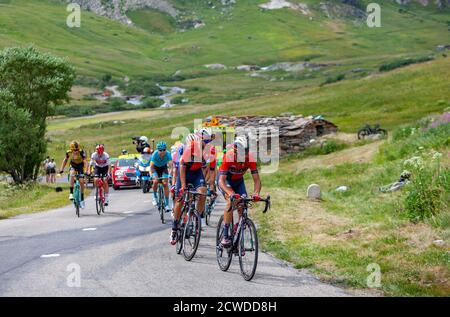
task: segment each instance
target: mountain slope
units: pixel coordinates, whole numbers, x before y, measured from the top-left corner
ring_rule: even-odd
[[[352,18],[329,19],[313,1],[305,1],[311,9],[312,17],[288,8],[276,10],[265,10],[257,6],[269,1],[238,1],[233,5],[224,6],[218,1],[210,1],[211,5],[206,1],[172,1],[173,5],[180,13],[178,21],[200,20],[206,25],[198,29],[188,29],[183,32],[169,32],[163,36],[155,32],[151,33],[137,27],[130,27],[87,11],[82,12],[81,29],[70,29],[65,24],[67,14],[65,4],[60,1],[39,0],[3,0],[0,4],[0,47],[33,43],[38,47],[69,58],[80,74],[97,75],[107,72],[123,76],[129,76],[159,73],[171,74],[180,69],[197,72],[204,70],[203,64],[218,63],[233,66],[245,63],[257,63],[263,66],[280,61],[294,61],[315,58],[319,61],[324,61],[359,58],[415,54],[430,54],[438,44],[446,44],[449,34],[446,23],[449,12],[411,4],[408,13],[399,13],[399,5],[390,1],[383,6],[383,28],[370,29],[363,23]]]

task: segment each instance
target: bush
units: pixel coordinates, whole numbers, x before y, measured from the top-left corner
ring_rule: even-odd
[[[440,161],[442,154],[437,152],[430,152],[425,159],[421,156],[415,156],[409,159],[404,162],[405,167],[411,170],[412,174],[412,179],[409,186],[409,190],[404,202],[406,213],[411,221],[416,222],[428,219],[433,219],[444,210],[448,208],[446,196],[446,193],[450,192],[450,169],[442,167]]]
[[[158,96],[163,94],[163,93],[162,89],[157,86],[155,82],[151,81],[141,80],[132,80],[125,89],[125,93],[128,95],[137,95],[154,96]]]
[[[327,78],[326,81],[321,84],[321,86],[323,86],[329,84],[338,82],[345,79],[345,74],[338,74],[338,75],[330,77]]]
[[[110,106],[113,110],[113,111],[117,111],[122,110],[124,109],[125,101],[123,99],[119,98],[110,98],[108,101],[108,102]]]
[[[160,99],[153,98],[151,97],[146,97],[148,98],[144,98],[142,101],[141,107],[144,108],[155,108],[160,107],[163,103],[164,102]]]
[[[411,58],[399,60],[397,60],[383,64],[379,67],[379,71],[383,72],[392,70],[398,68],[407,66],[413,64],[425,62],[429,61],[434,60],[434,57],[430,56],[426,56],[428,57]]]

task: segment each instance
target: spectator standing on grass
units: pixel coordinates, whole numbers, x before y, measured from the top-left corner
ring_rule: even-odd
[[[56,183],[56,164],[54,158],[52,158],[48,164],[47,162],[47,172],[49,172],[50,176],[50,183]]]
[[[44,171],[46,175],[46,183],[49,183],[50,181],[50,174],[48,172],[47,166],[50,161],[51,161],[49,156],[46,156],[48,157],[44,160],[43,165]]]

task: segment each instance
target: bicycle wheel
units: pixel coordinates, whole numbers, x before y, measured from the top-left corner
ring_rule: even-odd
[[[158,206],[160,217],[162,224],[166,223],[165,222],[164,217],[165,207],[164,196],[164,192],[162,187],[159,187],[158,194],[158,202],[159,200]]]
[[[188,220],[184,228],[183,247],[183,254],[186,261],[190,261],[194,257],[196,252],[198,248],[199,243],[201,234],[201,220],[200,215],[196,212],[190,211],[188,215]]]
[[[220,243],[223,237],[224,223],[224,216],[222,215],[219,221],[217,226],[216,241],[216,254],[217,260],[219,267],[222,271],[227,271],[229,268],[231,264],[232,260],[232,255],[231,249],[226,249],[220,246]]]
[[[207,197],[205,211],[205,221],[207,226],[210,226],[211,224],[211,215],[214,201],[213,203],[213,201],[211,197]]]
[[[96,193],[95,197],[96,203],[96,211],[99,216],[101,214],[101,210],[102,206],[101,207],[100,191],[98,187],[96,187]]]
[[[241,231],[238,247],[239,260],[241,272],[242,275],[246,281],[250,281],[254,276],[256,270],[258,258],[258,241],[256,227],[251,219],[247,218],[244,221]]]
[[[78,184],[77,184],[74,189],[74,204],[77,217],[80,217],[80,203],[81,199],[80,194],[80,189]]]

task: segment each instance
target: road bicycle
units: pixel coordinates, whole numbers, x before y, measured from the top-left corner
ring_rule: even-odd
[[[82,177],[84,177],[84,174],[79,174],[76,170],[74,175],[75,179],[73,194],[73,201],[77,217],[80,217],[80,212],[81,194],[81,187],[79,179]],[[70,179],[70,175],[69,173],[69,177]]]
[[[156,178],[158,181],[158,187],[157,191],[158,195],[157,205],[160,217],[162,224],[166,223],[165,222],[164,215],[166,208],[165,200],[165,196],[163,182],[164,179],[169,179],[166,177],[159,177],[161,178]]]
[[[105,205],[106,199],[104,193],[104,185],[105,179],[104,181],[104,176],[100,176],[102,177],[98,177],[95,199],[96,203],[96,210],[98,215],[100,215],[105,212]]]
[[[238,223],[234,224],[234,218],[229,227],[229,236],[232,242],[230,247],[224,247],[221,243],[224,232],[224,216],[222,215],[217,225],[216,242],[216,254],[219,267],[222,271],[227,271],[231,265],[233,254],[238,254],[241,274],[246,281],[250,281],[254,277],[256,270],[258,258],[258,240],[256,227],[254,223],[248,216],[248,210],[255,201],[253,198],[242,197],[242,198],[232,201],[229,212],[236,210],[243,210]],[[260,199],[261,202],[265,202],[265,207],[262,213],[266,213],[270,208],[270,195],[265,199]]]
[[[198,247],[201,235],[201,217],[196,207],[197,197],[200,196],[205,196],[208,194],[197,193],[192,185],[188,185],[188,190],[184,193],[183,200],[184,202],[181,217],[181,223],[177,229],[177,236],[176,251],[179,255],[182,250],[185,261],[190,261],[194,257]]]
[[[217,194],[218,193],[212,192],[208,185],[207,198],[206,197],[205,211],[205,221],[208,226],[211,224],[211,214],[215,208],[217,196]]]

